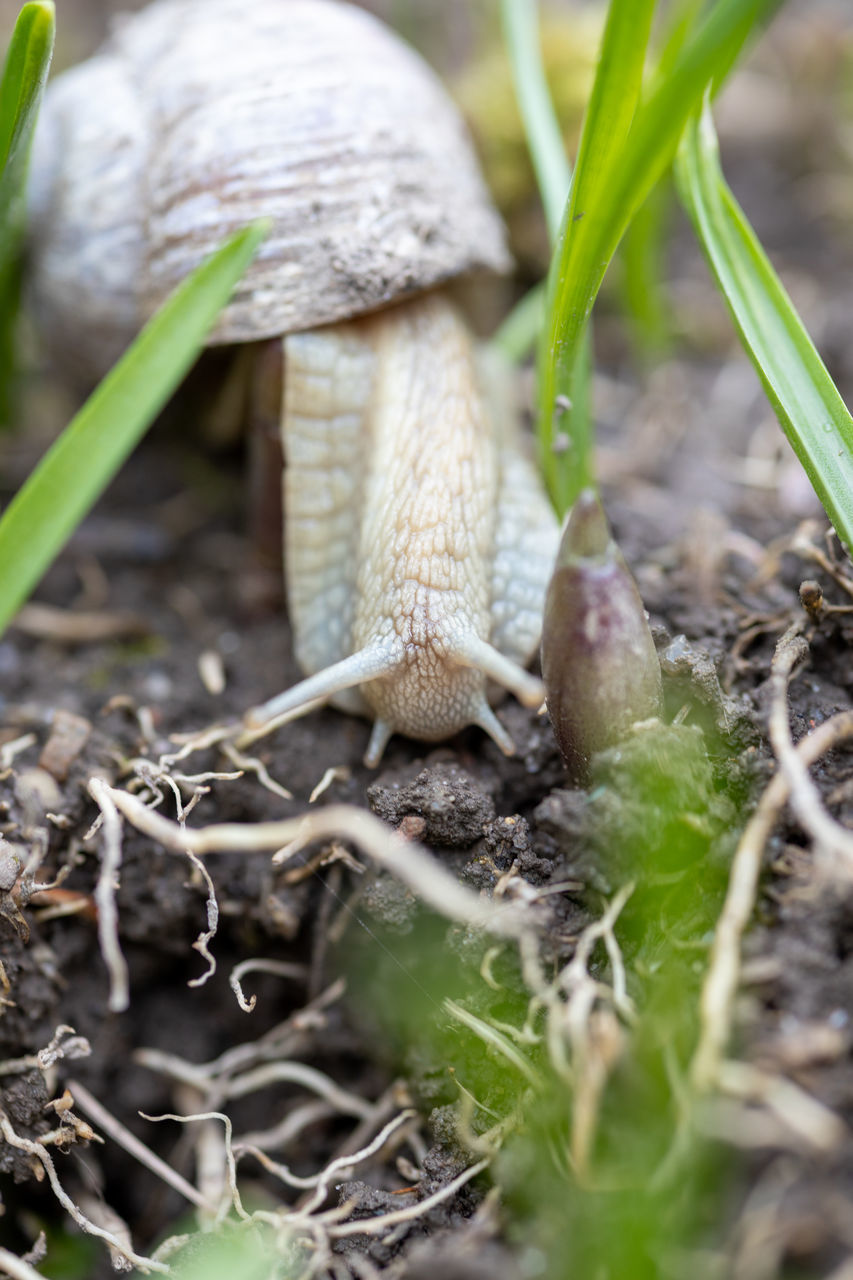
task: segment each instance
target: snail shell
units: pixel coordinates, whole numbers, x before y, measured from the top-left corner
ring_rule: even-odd
[[[211,334],[211,343],[238,343],[263,339],[358,315],[477,268],[503,270],[510,266],[501,221],[490,203],[460,118],[436,77],[417,54],[367,12],[332,0],[163,0],[119,23],[101,52],[51,83],[35,139],[31,176],[32,288],[42,327],[55,351],[93,377],[103,374],[177,284],[230,234],[260,216],[271,219],[272,229]]]
[[[257,724],[331,700],[376,721],[367,759],[376,763],[392,731],[435,741],[470,723],[481,724],[507,752],[513,744],[488,704],[487,680],[495,680],[532,705],[542,700],[541,683],[522,669],[537,646],[545,587],[557,541],[556,521],[517,440],[502,373],[488,370],[453,306],[431,288],[466,271],[507,266],[502,226],[489,202],[458,116],[435,77],[414,53],[364,11],[328,0],[163,0],[120,24],[102,53],[57,80],[47,97],[33,158],[34,296],[53,350],[94,376],[104,371],[174,286],[230,233],[262,215],[272,220],[272,231],[215,327],[211,343],[284,337],[285,557],[296,655],[308,679],[251,714]]]

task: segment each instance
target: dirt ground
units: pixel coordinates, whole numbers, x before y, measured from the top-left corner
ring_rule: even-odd
[[[666,791],[632,791],[633,739],[598,762],[595,786],[569,787],[547,721],[507,700],[498,711],[519,748],[509,760],[476,729],[436,748],[394,737],[378,770],[362,767],[368,724],[324,709],[229,757],[215,743],[180,758],[180,738],[231,718],[297,680],[277,568],[263,562],[247,538],[245,463],[239,448],[211,451],[165,422],[131,460],[0,643],[0,1105],[7,1121],[0,1153],[0,1248],[29,1256],[41,1275],[101,1278],[114,1273],[106,1246],[80,1233],[45,1175],[45,1153],[79,1214],[146,1258],[167,1238],[211,1225],[231,1202],[222,1114],[233,1128],[243,1205],[268,1226],[295,1275],[513,1280],[531,1275],[853,1277],[853,885],[819,820],[828,811],[849,834],[853,819],[853,748],[840,735],[811,770],[818,792],[796,816],[778,799],[758,851],[762,878],[744,941],[731,1041],[689,1125],[717,1171],[702,1185],[700,1226],[637,1250],[630,1264],[588,1250],[575,1217],[610,1149],[644,1124],[642,1105],[612,1120],[606,1082],[618,1092],[644,1054],[644,1025],[673,1042],[668,1097],[677,1097],[703,1023],[698,1006],[732,861],[746,822],[777,769],[767,727],[781,697],[795,743],[853,707],[853,575],[775,421],[685,226],[675,218],[670,268],[676,345],[654,368],[638,370],[612,291],[597,327],[596,403],[604,503],[650,614],[676,737],[652,751]],[[792,293],[848,404],[853,396],[848,318],[853,298],[851,141],[853,24],[841,5],[792,3],[719,109],[725,171]],[[578,991],[594,990],[581,1041],[570,1041],[574,1102],[564,1118],[572,1158],[549,1165],[550,1209],[525,1205],[523,1156],[492,1158],[505,1133],[536,1125],[518,1118],[548,1056],[521,1036],[530,986],[505,939],[490,949],[461,908],[447,921],[426,910],[419,885],[386,869],[394,849],[423,846],[473,895],[535,911],[540,964],[560,973],[590,944]],[[215,824],[268,824],[346,804],[376,815],[403,840],[375,848],[348,819],[307,829],[285,860],[270,857],[294,832],[260,848],[188,857],[111,807],[117,791],[194,831]],[[0,439],[0,499],[13,493],[70,403],[70,394],[36,369],[25,391],[31,431]],[[174,1184],[130,1154],[110,1115],[180,1176]],[[463,1040],[464,1013],[498,1030],[499,1043]],[[669,1118],[653,1159],[678,1159],[680,1127]],[[596,948],[589,927],[625,900],[630,902]],[[321,1228],[279,1218],[283,1207],[314,1217],[341,1204]],[[824,600],[808,615],[797,592],[811,579]],[[534,1150],[530,1187],[543,1186],[545,1148]],[[798,644],[796,672],[786,690],[779,663]],[[185,1127],[140,1116],[203,1115]],[[770,670],[777,641],[793,626],[797,633]],[[353,1225],[386,1214],[382,1231]]]

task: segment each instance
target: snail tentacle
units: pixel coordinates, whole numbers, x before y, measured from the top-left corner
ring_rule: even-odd
[[[366,767],[374,768],[379,764],[386,747],[394,731],[394,725],[378,717],[373,725],[370,737],[363,761]]]
[[[544,689],[542,682],[484,640],[474,634],[467,634],[455,645],[451,653],[452,658],[461,665],[475,668],[511,692],[526,706],[537,708],[544,700]]]
[[[514,756],[516,751],[514,741],[484,697],[481,708],[472,722],[484,730],[506,756]]]
[[[377,640],[329,667],[307,678],[261,705],[250,709],[245,718],[246,726],[253,730],[287,713],[295,711],[306,713],[336,694],[382,676],[390,675],[400,667],[405,657],[404,646],[395,638]]]

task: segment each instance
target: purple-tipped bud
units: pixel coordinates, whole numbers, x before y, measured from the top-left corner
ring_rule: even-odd
[[[586,490],[578,497],[565,530],[546,598],[542,645],[542,670],[550,719],[565,762],[574,779],[584,779],[592,753],[616,741],[636,721],[661,714],[661,668],[637,586],[611,534],[601,503],[592,490]]]

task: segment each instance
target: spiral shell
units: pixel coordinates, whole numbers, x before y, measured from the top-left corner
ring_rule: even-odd
[[[309,328],[366,312],[475,268],[504,269],[508,264],[503,228],[487,197],[463,125],[438,80],[417,54],[367,12],[333,0],[160,0],[138,15],[118,20],[107,44],[89,61],[57,78],[46,97],[32,165],[33,285],[36,307],[49,339],[65,358],[97,376],[106,369],[178,282],[232,232],[259,217],[271,218],[272,230],[216,327],[211,343],[250,341]]]

